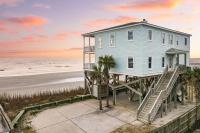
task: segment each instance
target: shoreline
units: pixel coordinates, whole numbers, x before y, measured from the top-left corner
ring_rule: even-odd
[[[75,89],[79,87],[83,87],[83,71],[76,71],[74,72],[64,72],[52,73],[48,73],[33,75],[13,76],[4,77],[0,77],[0,94],[16,95],[30,95],[44,92],[51,91],[60,91],[65,89],[72,90],[70,89]]]

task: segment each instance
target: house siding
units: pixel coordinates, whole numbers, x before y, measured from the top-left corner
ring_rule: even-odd
[[[166,31],[148,26],[144,25],[139,25],[131,27],[115,30],[107,32],[97,33],[95,35],[95,43],[96,47],[95,52],[96,50],[95,60],[97,64],[98,60],[98,57],[106,55],[111,55],[114,57],[116,64],[117,64],[115,68],[111,70],[111,72],[121,74],[137,76],[147,76],[151,75],[160,74],[163,72],[164,67],[162,67],[162,57],[165,57],[165,65],[169,64],[168,59],[168,58],[165,53],[168,49],[172,48],[181,49],[179,50],[190,51],[190,37],[185,35],[179,34],[172,32]],[[109,47],[110,36],[110,32],[111,33],[115,32],[115,47]],[[134,59],[134,68],[129,69],[128,66],[128,57],[133,57]],[[128,31],[133,29],[134,33],[134,39],[131,41],[128,40]],[[153,34],[152,42],[148,40],[148,30],[152,30]],[[168,41],[168,34],[172,34],[173,36],[173,44],[169,44]],[[152,57],[152,67],[150,70],[148,67],[148,57]],[[98,38],[101,37],[102,39],[102,48],[98,48]],[[184,64],[184,56],[180,55],[179,60],[180,64]],[[162,43],[162,33],[165,33],[165,44]],[[186,46],[185,47],[184,40],[185,37],[188,38],[188,45]],[[188,52],[187,55],[187,65],[189,65],[189,57],[190,53]],[[176,36],[179,36],[179,45],[176,44]],[[176,63],[176,59],[174,56],[173,60],[174,66]]]

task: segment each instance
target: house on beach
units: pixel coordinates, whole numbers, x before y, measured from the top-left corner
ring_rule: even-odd
[[[94,88],[90,88],[90,79],[87,73],[92,70],[92,66],[98,62],[98,58],[102,56],[108,55],[112,55],[116,63],[116,67],[111,70],[110,74],[113,80],[119,80],[119,76],[125,76],[125,82],[123,83],[118,82],[118,87],[113,85],[111,81],[110,85],[110,89],[113,91],[114,103],[116,102],[116,91],[122,88],[127,88],[132,92],[137,94],[139,98],[140,104],[138,108],[138,119],[144,122],[150,122],[154,120],[157,114],[161,109],[161,112],[167,108],[167,104],[173,100],[177,99],[177,94],[172,94],[172,90],[178,86],[177,82],[183,70],[183,66],[189,67],[190,49],[190,39],[191,35],[186,33],[163,27],[148,23],[145,19],[140,22],[134,22],[112,27],[88,33],[83,34],[84,45],[83,58],[83,63],[85,74],[85,86],[88,87],[94,91],[91,92],[95,93]],[[136,84],[134,83],[140,83],[140,88],[135,88],[130,84]],[[182,92],[182,100],[184,99],[184,95]],[[166,107],[161,105],[166,105]]]

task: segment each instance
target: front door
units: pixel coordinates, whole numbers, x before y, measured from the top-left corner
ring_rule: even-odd
[[[169,57],[169,68],[172,69],[173,69],[173,56],[171,54]]]

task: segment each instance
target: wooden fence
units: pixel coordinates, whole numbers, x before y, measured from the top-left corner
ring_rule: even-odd
[[[2,123],[6,131],[4,132],[10,132],[13,128],[12,124],[9,118],[5,112],[4,111],[3,107],[0,105],[0,115]]]
[[[189,111],[185,113],[176,119],[166,124],[161,127],[155,129],[150,132],[151,133],[190,133],[196,129],[198,127],[200,127],[200,104],[198,105]]]

